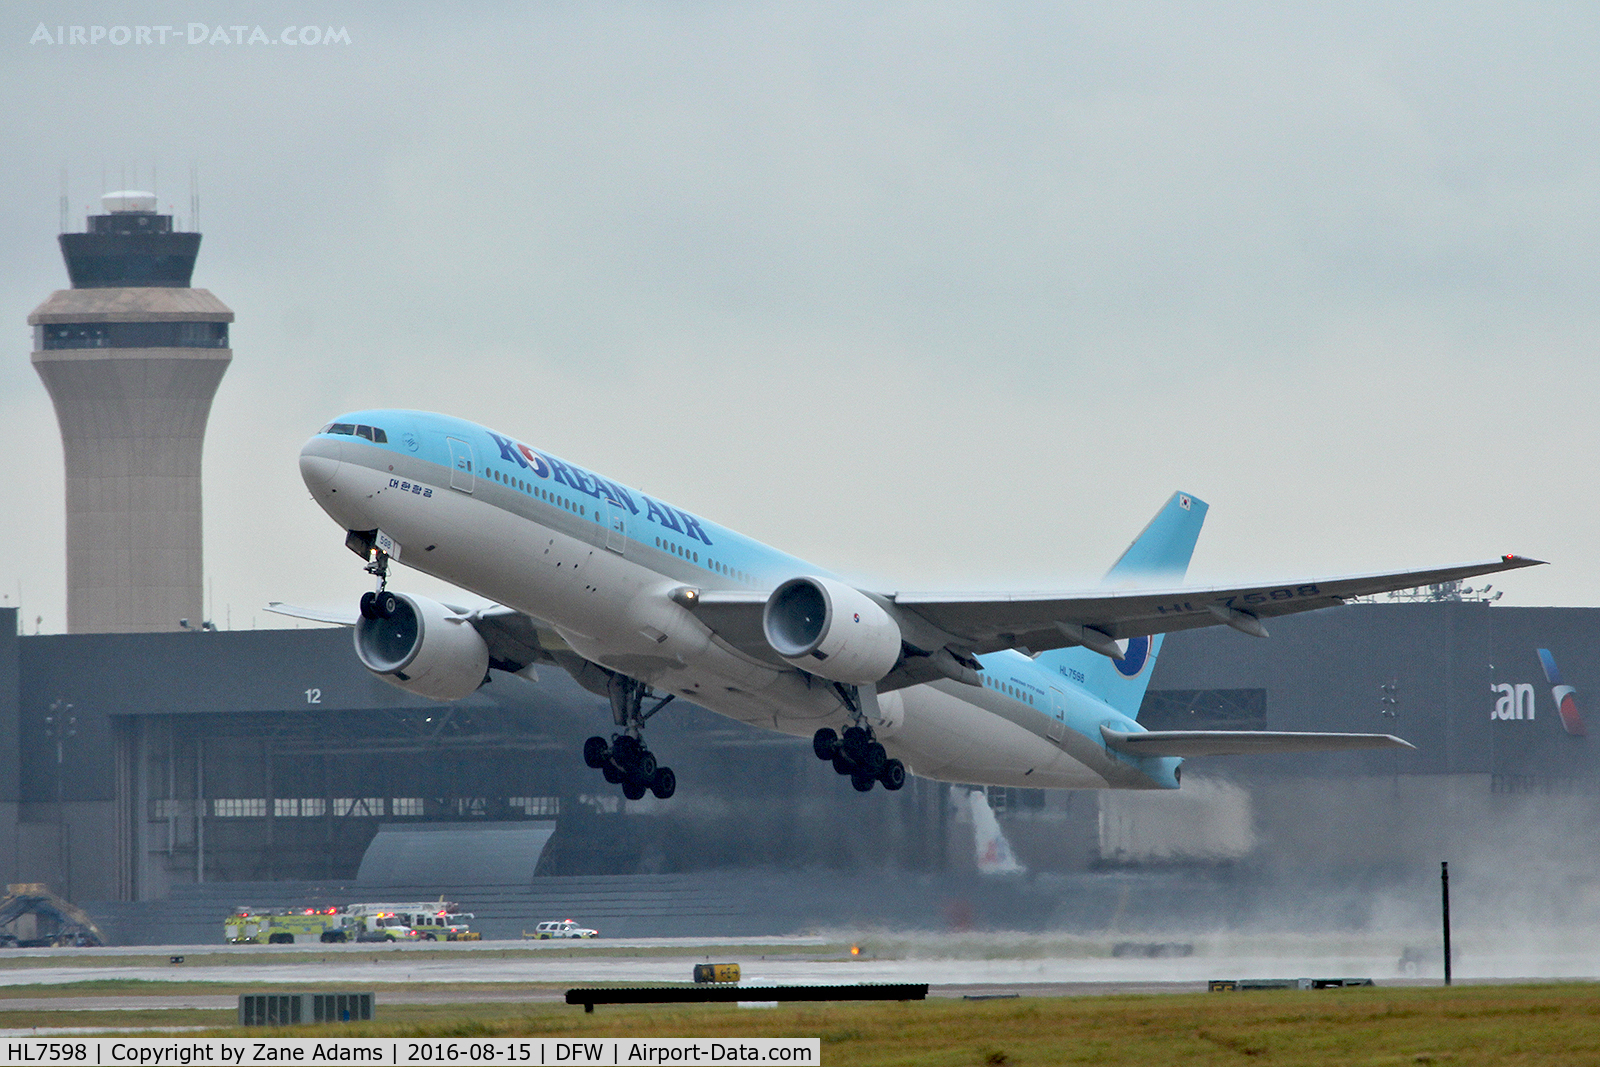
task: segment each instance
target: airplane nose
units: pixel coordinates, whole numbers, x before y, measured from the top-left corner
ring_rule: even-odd
[[[303,480],[309,489],[316,490],[330,484],[338,472],[341,461],[339,442],[316,436],[306,443],[300,454],[299,465]]]

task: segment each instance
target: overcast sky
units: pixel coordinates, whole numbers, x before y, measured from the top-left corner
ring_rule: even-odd
[[[1600,604],[1594,477],[1600,145],[1600,15],[1582,5],[1478,4],[560,3],[518,4],[192,3],[14,4],[0,21],[1,318],[12,340],[0,362],[0,413],[13,444],[1,465],[0,594],[48,633],[65,629],[62,465],[54,411],[31,365],[27,313],[67,280],[55,239],[63,167],[74,230],[108,189],[152,186],[188,226],[190,165],[199,167],[203,243],[194,281],[235,309],[234,361],[213,405],[204,469],[206,564],[218,624],[278,626],[265,601],[347,606],[369,582],[299,480],[295,458],[304,439],[340,411],[369,406],[420,406],[480,421],[879,588],[1073,588],[1094,580],[1177,487],[1212,503],[1190,579],[1316,576],[1526,553],[1553,566],[1504,578],[1505,604]],[[80,45],[40,41],[40,27],[102,26],[108,40]],[[112,45],[113,27],[166,26],[168,43]],[[402,570],[398,588],[435,593],[440,585]]]

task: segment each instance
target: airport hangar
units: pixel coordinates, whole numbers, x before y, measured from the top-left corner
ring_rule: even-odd
[[[901,794],[855,794],[798,739],[760,731],[681,703],[651,723],[651,743],[680,770],[680,793],[669,801],[626,802],[580,759],[583,738],[609,729],[607,705],[552,667],[533,682],[501,674],[468,700],[444,705],[413,697],[368,674],[355,660],[346,629],[19,636],[15,608],[0,613],[0,870],[9,882],[47,882],[69,898],[116,910],[208,889],[219,908],[233,886],[270,897],[268,886],[412,885],[464,894],[580,878],[703,878],[712,872],[812,872],[893,897],[895,886],[974,878],[972,834],[962,788],[916,779]],[[1020,862],[1034,874],[1197,868],[1209,865],[1359,877],[1486,847],[1509,864],[1540,861],[1551,843],[1527,828],[1560,827],[1558,847],[1591,854],[1600,787],[1593,745],[1559,714],[1537,650],[1549,649],[1581,717],[1600,671],[1600,609],[1520,608],[1459,601],[1358,604],[1275,621],[1270,640],[1249,639],[1224,628],[1173,635],[1165,643],[1140,720],[1151,727],[1387,731],[1407,737],[1417,750],[1193,760],[1178,793],[990,791],[990,802]],[[428,856],[408,877],[359,877],[380,831],[430,830]],[[534,853],[484,858],[482,829],[545,828]]]

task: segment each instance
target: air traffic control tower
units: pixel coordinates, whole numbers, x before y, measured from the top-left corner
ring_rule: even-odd
[[[157,214],[154,194],[128,191],[103,196],[104,214],[89,216],[85,233],[62,233],[59,238],[72,288],[55,292],[27,318],[34,331],[33,364],[54,401],[65,453],[68,632],[120,633],[175,630],[183,619],[196,628],[203,620],[201,470],[203,438],[214,393],[232,358],[228,334],[233,312],[206,290],[189,287],[201,234],[173,231],[173,216]]]

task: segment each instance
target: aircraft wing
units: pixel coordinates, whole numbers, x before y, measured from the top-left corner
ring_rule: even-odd
[[[1244,754],[1297,753],[1385,748],[1415,749],[1413,745],[1393,735],[1381,734],[1248,731],[1118,731],[1102,725],[1101,732],[1109,748],[1134,756],[1179,756],[1184,757]]]
[[[1184,587],[1056,594],[887,594],[882,599],[912,618],[905,640],[924,654],[909,658],[877,687],[883,691],[937,678],[959,676],[966,657],[1015,647],[1033,653],[1082,644],[1108,654],[1118,653],[1115,640],[1225,624],[1259,636],[1267,635],[1261,620],[1341,604],[1353,598],[1538,565],[1544,562],[1508,554],[1497,559],[1418,571],[1389,572],[1238,587]],[[704,590],[688,606],[723,642],[758,660],[780,667],[788,666],[768,645],[761,626],[766,593]],[[938,658],[947,653],[954,661],[940,665]]]
[[[1072,645],[1107,646],[1114,640],[1223,624],[1265,637],[1260,620],[1336,605],[1357,597],[1441,583],[1543,564],[1539,561],[1508,554],[1497,559],[1418,571],[1389,572],[1238,587],[1187,587],[1059,594],[994,595],[894,593],[887,599],[955,638],[965,652],[982,654],[1008,648],[1024,648],[1034,653]]]
[[[354,626],[359,616],[357,610],[345,611],[309,608],[275,601],[269,603],[265,610],[277,614],[299,619],[343,626]]]

